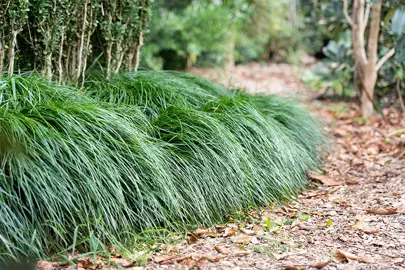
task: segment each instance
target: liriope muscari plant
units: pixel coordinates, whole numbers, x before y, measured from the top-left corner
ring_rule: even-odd
[[[319,125],[307,112],[290,101],[276,96],[253,96],[237,90],[231,91],[200,78],[181,73],[141,71],[113,76],[110,81],[97,74],[88,75],[83,94],[79,89],[51,84],[31,74],[0,79],[0,215],[0,258],[2,262],[24,258],[36,259],[60,252],[84,252],[105,249],[110,245],[129,248],[139,232],[146,230],[167,229],[177,231],[226,221],[226,216],[239,209],[276,203],[292,198],[307,185],[305,173],[321,165],[322,150],[325,140]]]

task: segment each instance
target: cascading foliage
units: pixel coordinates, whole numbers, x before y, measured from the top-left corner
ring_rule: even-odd
[[[181,73],[140,71],[136,73],[120,74],[107,81],[104,76],[92,75],[87,80],[84,93],[74,88],[52,84],[36,76],[27,74],[0,79],[0,262],[26,258],[35,259],[59,252],[77,250],[82,251],[105,248],[110,244],[128,246],[136,233],[149,229],[166,228],[170,230],[178,230],[225,221],[225,216],[238,209],[278,202],[292,197],[306,186],[305,172],[320,166],[324,140],[319,124],[306,112],[288,100],[275,96],[253,96],[240,91],[231,91],[203,79]]]

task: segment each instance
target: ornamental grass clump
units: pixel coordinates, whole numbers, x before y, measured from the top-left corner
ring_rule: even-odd
[[[169,158],[160,143],[147,135],[149,123],[141,112],[135,108],[121,108],[93,101],[76,90],[48,84],[35,77],[14,76],[10,79],[1,78],[0,83],[0,129],[1,161],[0,190],[0,247],[1,259],[22,257],[37,258],[69,247],[76,239],[88,239],[91,233],[106,243],[116,239],[123,233],[129,231],[139,231],[177,222],[183,218],[182,197],[176,188],[168,163]]]
[[[84,93],[74,88],[55,85],[33,75],[22,75],[0,79],[0,255],[1,262],[26,258],[35,259],[59,252],[105,249],[111,244],[129,247],[136,234],[145,230],[165,228],[179,231],[198,226],[224,222],[227,215],[237,210],[280,201],[291,198],[304,188],[307,180],[304,173],[319,166],[325,141],[319,126],[306,111],[278,96],[254,96],[238,91],[231,91],[203,79],[182,73],[142,71],[117,75],[108,82],[95,74],[88,77]]]

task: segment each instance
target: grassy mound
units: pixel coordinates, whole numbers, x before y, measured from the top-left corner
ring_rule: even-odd
[[[129,243],[134,234],[147,229],[166,228],[172,230],[224,221],[225,215],[237,209],[266,204],[290,198],[306,186],[305,172],[319,166],[324,137],[318,124],[303,110],[289,101],[275,96],[253,96],[237,91],[229,91],[203,79],[180,73],[146,72],[123,74],[108,82],[94,75],[88,80],[84,94],[76,89],[49,84],[36,77],[20,76],[0,79],[0,233],[0,261],[5,261],[23,258],[37,258],[68,249],[97,249],[111,243]]]

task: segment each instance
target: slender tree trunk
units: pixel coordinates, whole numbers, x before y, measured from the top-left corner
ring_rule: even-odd
[[[0,74],[3,70],[4,64],[4,59],[5,55],[4,52],[3,39],[0,35]]]
[[[140,32],[140,33],[137,46],[136,45],[135,56],[135,62],[133,70],[135,73],[138,70],[140,62],[140,54],[141,48],[143,45],[143,32]]]
[[[118,73],[122,63],[125,53],[124,51],[123,53],[121,41],[118,41],[116,45],[116,50],[114,64],[115,64],[113,69],[113,73],[114,75]]]
[[[44,74],[49,81],[53,80],[52,79],[52,53],[49,53],[49,54],[45,56],[45,63]]]
[[[83,49],[85,41],[85,37],[87,20],[87,10],[88,2],[87,0],[84,4],[84,11],[82,27],[81,32],[80,42],[78,47],[77,60],[77,69],[75,79],[75,80],[76,85],[81,74],[82,68]]]
[[[11,76],[14,72],[14,67],[15,55],[15,51],[17,36],[18,32],[16,31],[12,31],[12,37],[9,50],[9,62],[8,75]]]
[[[133,70],[134,65],[133,63],[135,55],[137,45],[138,44],[134,43],[129,50],[128,55],[128,62],[127,71],[128,71],[132,72]]]
[[[117,74],[119,71],[121,67],[125,54],[125,52],[123,52],[120,54],[120,58],[119,58],[115,69],[114,74]]]
[[[355,63],[358,77],[361,83],[361,94],[360,98],[362,114],[364,117],[368,117],[372,115],[374,111],[374,93],[377,81],[379,70],[387,60],[395,54],[395,48],[393,48],[380,59],[378,59],[378,46],[380,30],[382,7],[382,0],[380,0],[374,4],[369,3],[366,5],[366,0],[353,0],[352,13],[353,11],[352,17],[349,16],[348,7],[348,0],[343,0],[343,11],[345,17],[352,29],[353,52],[354,52]],[[367,49],[365,42],[365,35],[370,14],[370,10],[372,12],[371,17],[371,21],[368,34]]]
[[[48,30],[44,36],[45,44],[46,44],[45,51],[47,53],[44,57],[44,59],[43,64],[44,64],[42,73],[50,82],[52,79],[52,49],[51,45],[52,39],[52,31],[50,30]]]
[[[81,88],[80,88],[83,92],[84,88],[85,78],[85,74],[87,67],[87,62],[88,56],[90,51],[91,29],[89,29],[88,34],[86,47],[85,51],[85,55],[84,60],[82,72],[82,79]]]
[[[74,79],[75,74],[76,70],[77,50],[77,49],[73,47],[72,50],[72,54],[70,63],[70,67],[71,73],[70,72],[71,78],[72,79]],[[77,43],[75,47],[78,47],[79,43],[78,45]]]
[[[66,72],[65,76],[70,76],[71,74],[71,69],[70,71],[71,64],[70,66],[71,62],[71,58],[70,55],[71,57],[72,46],[71,44],[67,44],[67,49],[65,61],[65,72]]]
[[[64,29],[63,29],[61,34],[61,38],[59,48],[58,66],[59,76],[58,82],[61,83],[63,79],[63,68],[62,59],[63,55],[64,37]]]
[[[379,0],[379,2],[373,5],[372,12],[371,22],[370,26],[368,44],[368,52],[367,50],[368,59],[363,69],[364,85],[361,98],[361,108],[363,116],[368,117],[372,115],[374,111],[373,107],[373,102],[374,92],[377,80],[378,74],[377,61],[378,63],[378,45],[380,30],[381,16],[382,4],[382,0]]]
[[[109,80],[111,77],[111,69],[112,55],[111,57],[112,51],[112,45],[110,41],[107,46],[106,52],[107,70],[107,79]]]

